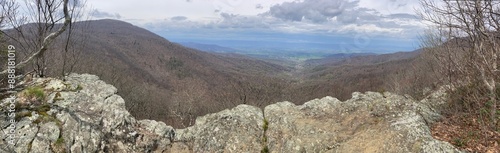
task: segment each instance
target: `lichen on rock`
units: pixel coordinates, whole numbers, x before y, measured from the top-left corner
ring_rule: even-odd
[[[19,95],[17,100],[27,103],[17,110],[20,115],[16,124],[16,146],[9,145],[6,141],[9,123],[5,120],[0,121],[3,130],[0,134],[0,152],[177,152],[258,152],[262,151],[277,152],[441,152],[461,152],[449,144],[435,139],[430,134],[429,125],[439,118],[439,108],[443,103],[444,92],[438,92],[421,101],[389,93],[368,92],[364,93],[354,92],[351,100],[341,101],[332,97],[317,99],[298,105],[288,102],[280,102],[268,106],[263,109],[247,105],[242,105],[197,118],[195,125],[182,129],[175,129],[162,122],[150,120],[136,120],[125,108],[125,102],[117,93],[116,88],[100,80],[97,76],[86,74],[70,74],[64,81],[52,78],[38,78],[26,84],[32,87],[40,87],[46,96],[37,103],[32,103],[30,98]],[[7,118],[5,109],[1,109],[0,118]],[[5,108],[8,102],[5,98],[0,105]]]
[[[42,105],[32,105],[20,108],[15,111],[32,111],[35,115],[23,117],[16,124],[16,143],[14,147],[6,142],[8,122],[1,122],[4,129],[0,136],[4,139],[0,145],[0,152],[110,152],[144,152],[144,150],[166,150],[170,142],[168,141],[161,141],[174,130],[167,131],[161,134],[141,127],[138,121],[135,120],[125,108],[125,102],[120,96],[116,95],[117,89],[111,85],[107,84],[94,75],[84,74],[70,74],[64,81],[52,78],[38,78],[28,83],[28,86],[41,86],[47,96],[43,101],[43,106],[48,106],[48,110],[41,111],[37,111],[37,108]],[[18,94],[18,101],[23,100],[29,100]],[[7,118],[6,113],[0,113],[3,118]],[[148,140],[147,145],[143,145],[145,140]],[[4,99],[2,103],[8,103]]]

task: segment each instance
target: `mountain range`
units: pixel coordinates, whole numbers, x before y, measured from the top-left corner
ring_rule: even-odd
[[[122,21],[106,19],[102,20],[78,22],[73,25],[75,29],[72,35],[75,40],[85,40],[85,45],[78,43],[72,53],[75,57],[72,72],[95,74],[105,81],[117,87],[119,94],[125,99],[127,108],[132,115],[139,119],[152,119],[164,122],[175,127],[183,127],[193,124],[195,117],[244,104],[256,106],[262,108],[277,101],[289,101],[298,104],[318,97],[333,96],[343,100],[351,98],[351,93],[357,91],[392,91],[397,93],[406,89],[394,88],[395,84],[411,80],[415,73],[410,73],[409,66],[422,65],[422,51],[402,52],[381,55],[365,53],[353,54],[335,54],[320,59],[298,60],[292,60],[236,54],[238,50],[220,46],[191,43],[175,43],[147,30]],[[56,76],[61,74],[59,67],[64,64],[59,51],[47,53],[47,63],[52,65],[46,74],[50,76]],[[60,51],[64,44],[56,43],[52,49]]]

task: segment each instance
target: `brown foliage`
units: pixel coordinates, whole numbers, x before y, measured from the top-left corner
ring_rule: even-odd
[[[417,64],[419,51],[408,53],[398,53],[386,55],[370,55],[339,59],[313,65],[301,71],[293,72],[291,68],[239,55],[213,54],[190,49],[168,41],[148,31],[123,22],[111,20],[79,22],[73,25],[75,29],[73,35],[75,40],[85,40],[86,45],[74,49],[78,56],[78,61],[71,70],[75,72],[96,74],[102,79],[118,88],[118,94],[125,98],[127,108],[137,119],[151,119],[158,120],[177,127],[183,127],[193,124],[195,117],[215,112],[241,104],[246,104],[261,107],[280,101],[290,101],[299,104],[312,99],[327,96],[333,96],[342,99],[349,99],[353,91],[396,91],[393,86],[399,85],[398,92],[412,92],[406,87],[423,81],[411,81],[419,75],[413,73],[407,68]],[[54,54],[48,60],[56,66],[47,70],[46,74],[50,76],[60,76],[63,63],[61,57]],[[54,50],[65,46],[56,44]]]

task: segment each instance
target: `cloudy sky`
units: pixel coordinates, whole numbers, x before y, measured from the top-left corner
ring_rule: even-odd
[[[419,6],[418,0],[282,0],[148,0],[139,2],[135,0],[88,0],[88,5],[93,8],[93,19],[111,18],[129,22],[152,31],[174,42],[196,42],[250,50],[264,49],[305,50],[339,52],[380,52],[410,51],[418,47],[418,37],[426,26],[417,18],[415,11]]]

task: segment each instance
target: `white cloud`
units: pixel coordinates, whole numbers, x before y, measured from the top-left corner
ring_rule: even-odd
[[[409,14],[414,14],[415,9],[419,7],[419,1],[417,0],[379,0],[375,1],[371,0],[360,0],[359,5],[361,7],[367,8],[374,9],[381,13],[385,15],[396,14],[400,13]]]
[[[419,29],[426,26],[419,21],[412,9],[418,6],[418,1],[410,0],[383,0],[379,1],[363,0],[241,0],[151,0],[139,2],[130,0],[88,0],[90,4],[99,11],[102,17],[111,17],[119,15],[121,19],[153,30],[171,31],[195,29],[199,31],[222,31],[226,30],[237,31],[255,30],[294,33],[328,33],[332,34],[339,33],[368,33],[372,35],[387,35],[403,37],[415,37]]]
[[[271,7],[268,13],[270,15],[279,18],[292,21],[301,21],[306,20],[316,22],[324,22],[333,17],[340,15],[347,9],[355,7],[357,2],[351,2],[344,0],[338,0],[334,1],[330,0],[308,0],[304,1],[285,2],[281,4]]]

